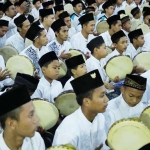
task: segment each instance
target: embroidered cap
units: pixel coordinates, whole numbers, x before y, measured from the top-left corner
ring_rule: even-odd
[[[13,5],[9,0],[3,4],[3,12],[5,12],[9,7]]]
[[[122,24],[123,24],[130,20],[130,17],[129,16],[125,14],[121,14],[120,16]]]
[[[27,74],[17,73],[14,83],[14,87],[16,85],[24,86],[23,85],[27,87],[27,89],[29,89],[33,91],[35,91],[38,85],[39,81],[40,80],[36,78]]]
[[[26,20],[28,19],[24,16],[26,15],[21,14],[23,15],[21,15],[14,19],[14,22],[17,27],[22,24],[25,20]]]
[[[120,16],[118,15],[114,15],[112,16],[107,19],[107,23],[110,25],[111,25],[116,21],[120,20]]]
[[[84,75],[77,78],[70,82],[76,95],[79,96],[81,94],[83,94],[101,86],[104,85],[103,81],[102,80],[98,70],[94,70]]]
[[[72,57],[66,60],[65,62],[68,69],[72,69],[77,66],[82,64],[85,63],[85,60],[84,60],[82,55],[79,55]]]
[[[131,14],[134,16],[140,12],[140,11],[139,7],[136,7],[131,10]]]
[[[88,13],[90,14],[86,14],[79,18],[79,21],[81,25],[82,25],[90,21],[93,21],[94,19],[93,13]]]
[[[13,88],[10,90],[4,93],[0,96],[0,117],[1,117],[7,113],[27,103],[30,101],[31,101],[31,99],[27,89],[26,86],[19,86],[15,88]]]
[[[125,78],[124,85],[125,86],[126,86],[140,90],[145,91],[146,89],[146,85],[147,79],[141,76],[135,75],[127,74]]]
[[[50,51],[52,52],[49,52],[45,54],[40,58],[38,64],[39,62],[40,67],[41,67],[48,62],[55,60],[58,60],[58,57],[57,57],[55,52],[54,51]]]
[[[87,48],[91,51],[92,54],[94,50],[94,48],[95,48],[103,44],[104,42],[104,38],[103,40],[102,36],[99,36],[93,39],[87,44]]]
[[[40,9],[39,12],[39,16],[41,16],[43,18],[49,15],[52,15],[53,14],[53,10],[51,9]]]
[[[122,37],[126,37],[125,33],[121,30],[117,32],[112,35],[111,38],[112,42],[115,43],[116,41],[117,40],[118,40]]]
[[[55,32],[63,26],[67,26],[66,25],[63,19],[59,19],[55,21],[54,21],[51,26],[51,27],[53,30]]]
[[[1,19],[0,20],[0,26],[4,26],[8,27],[9,21]]]

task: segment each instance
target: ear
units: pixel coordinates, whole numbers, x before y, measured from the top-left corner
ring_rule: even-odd
[[[71,69],[72,74],[75,75],[76,74],[76,70],[75,69]]]
[[[120,90],[123,95],[125,91],[125,87],[123,85]]]
[[[7,122],[5,123],[7,127],[11,128],[13,131],[15,129],[16,123],[17,121],[13,119],[9,118],[5,121]]]
[[[90,105],[90,101],[92,101],[88,98],[84,98],[83,101],[83,105],[87,107],[91,106]]]
[[[94,48],[93,53],[97,54],[96,53],[98,52],[97,48]]]
[[[116,42],[115,44],[114,42],[113,44],[116,49],[117,45]]]
[[[41,68],[43,73],[47,72],[46,71],[46,67],[43,67]]]
[[[21,32],[21,28],[19,26],[18,28],[19,32]]]
[[[56,31],[55,33],[57,37],[59,33]]]
[[[133,39],[133,43],[134,43],[138,40],[135,39]]]

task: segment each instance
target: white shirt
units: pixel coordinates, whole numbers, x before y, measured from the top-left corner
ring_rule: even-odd
[[[7,39],[6,34],[2,37],[0,37],[0,48],[4,47],[5,45],[5,43]]]
[[[41,9],[38,9],[38,10],[34,7],[30,13],[34,18],[35,19],[39,19],[39,10]]]
[[[10,45],[14,47],[18,52],[19,53],[24,50],[26,46],[25,41],[20,35],[21,34],[17,33],[9,37],[6,41],[5,45]]]
[[[0,92],[4,86],[10,86],[14,84],[14,81],[10,78],[8,78],[2,81],[0,81]],[[5,63],[3,58],[0,54],[0,67],[2,68],[2,72],[5,68]]]
[[[17,28],[15,24],[14,23],[14,17],[13,19],[5,15],[0,19],[3,19],[9,21],[8,30],[6,34],[7,39],[8,38],[16,33],[17,33]]]
[[[108,106],[105,113],[104,114],[106,120],[106,124],[105,127],[106,133],[107,133],[112,124],[121,119],[122,119],[126,118],[124,119],[135,117],[140,117],[140,115],[142,112],[146,107],[146,105],[145,105],[141,102],[139,102],[136,106],[132,107],[129,106],[124,100],[122,96],[122,93],[120,96],[108,102]]]
[[[123,3],[124,7],[130,6],[134,8],[135,6],[136,8],[136,5],[134,1],[129,5],[125,0]]]
[[[109,150],[109,148],[105,146],[106,135],[104,130],[105,124],[105,119],[103,115],[104,114],[98,114],[94,119],[92,123],[88,120],[87,119],[82,112],[81,108],[80,108],[77,110],[72,114],[66,117],[59,126],[56,131],[55,134],[53,142],[53,145],[58,145],[67,144],[69,143],[73,145],[78,149],[76,150],[94,150],[98,147],[103,143],[103,146],[101,150]]]
[[[87,47],[87,45],[94,37],[95,39],[95,36],[91,34],[89,34],[88,39],[85,39],[81,32],[79,32],[75,34],[70,40],[70,42],[72,46],[72,48],[80,50],[85,54],[88,52],[90,53],[90,52]]]
[[[70,27],[72,28],[69,28],[68,35],[68,40],[69,42],[71,38],[75,33],[76,35],[76,31],[74,27]]]
[[[111,36],[110,35],[108,31],[105,32],[99,35],[103,37],[104,41],[106,46],[110,47],[112,44]]]
[[[61,46],[60,42],[59,44],[56,38],[55,40],[54,40],[49,43],[48,43],[46,47],[47,47],[49,51],[54,51],[58,57],[60,56],[63,51],[65,51],[65,53],[68,53],[69,51],[72,47],[70,43],[71,42],[66,41],[65,40]]]
[[[129,32],[128,32],[123,29],[121,29],[124,33],[126,35],[128,44],[130,44],[130,40],[128,36]]]
[[[145,35],[144,36],[145,43],[144,44],[142,47],[142,51],[150,51],[150,40],[149,42],[150,36],[150,32]]]
[[[35,135],[31,138],[27,137],[23,140],[23,144],[21,150],[45,150],[45,145],[43,140],[38,132],[35,132]],[[3,138],[3,131],[0,135],[0,144],[1,142],[0,146],[0,150],[11,150],[6,144]]]
[[[35,92],[33,93],[32,98],[41,98],[46,99],[50,102],[54,103],[54,98],[58,96],[58,95],[62,93],[63,89],[62,91],[62,85],[59,81],[55,80],[52,81],[52,83],[50,83],[46,80],[44,76],[43,75],[39,82],[38,86]]]
[[[48,39],[48,42],[50,42],[56,39],[55,34],[51,27],[49,27],[48,31],[45,29]],[[38,25],[42,28],[44,28],[43,24]]]
[[[48,52],[49,52],[47,48],[44,46],[40,49],[42,50],[40,50],[37,48],[32,44],[29,46],[20,53],[19,55],[23,55],[30,59],[34,66],[35,66],[36,70],[40,76],[41,77],[43,75],[40,67],[38,63],[39,59],[45,54]]]
[[[64,91],[73,90],[73,88],[70,82],[75,79],[71,76],[71,78],[66,82],[64,87],[63,90]]]

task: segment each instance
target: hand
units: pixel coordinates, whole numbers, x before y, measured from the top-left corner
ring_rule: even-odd
[[[114,82],[116,83],[120,81],[119,76],[116,76],[113,81]]]
[[[69,53],[65,53],[65,50],[61,53],[60,58],[65,59],[69,59],[72,55]]]
[[[0,81],[2,81],[11,75],[10,73],[11,72],[6,69],[2,71],[2,68],[0,66]]]
[[[104,84],[106,88],[106,89],[111,90],[113,90],[115,87],[109,83],[108,82],[104,82]]]
[[[94,32],[93,32],[93,33],[94,36],[98,36],[102,33]]]
[[[143,67],[135,66],[133,69],[133,73],[141,74],[142,73],[146,72],[146,71]]]
[[[94,150],[101,150],[101,149],[103,146],[103,144],[102,144],[97,148]]]
[[[35,72],[35,76],[34,74],[35,78],[40,79],[41,78],[38,73],[39,72]]]

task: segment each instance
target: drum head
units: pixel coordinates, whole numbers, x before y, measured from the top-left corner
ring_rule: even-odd
[[[138,26],[137,29],[142,29],[143,34],[145,35],[150,32],[150,30],[149,26],[145,24],[142,24]]]
[[[74,10],[72,5],[70,4],[66,4],[64,7],[64,11],[67,11],[70,15],[74,13]]]
[[[103,33],[107,31],[108,31],[109,27],[108,23],[106,21],[102,21],[98,23],[96,27],[96,29],[98,33]]]
[[[106,72],[106,73],[111,80],[115,79],[116,76],[118,76],[120,80],[124,79],[126,75],[126,74],[130,74],[132,72],[133,68],[133,63],[131,59],[129,57],[125,56],[118,56],[111,58],[107,63],[105,68]]]
[[[133,62],[134,66],[135,66],[138,65],[136,66],[142,67],[146,70],[149,70],[150,68],[150,59],[149,61],[150,57],[150,52],[142,52],[140,53],[134,57]]]
[[[86,62],[86,58],[84,54],[85,53],[83,53],[79,50],[72,49],[68,52],[72,55],[71,57],[77,56],[82,54],[83,57]]]
[[[13,79],[15,79],[16,75],[18,72],[21,73],[28,74],[32,76],[33,76],[34,72],[34,67],[32,63],[27,57],[19,55],[15,55],[17,56],[14,56],[8,59],[7,64],[6,62],[6,67],[9,71],[10,69],[11,75],[10,77]]]
[[[67,116],[71,114],[79,108],[79,106],[77,102],[75,93],[62,93],[62,94],[58,96],[55,100],[55,106],[60,110],[60,114],[65,115],[63,116]]]
[[[53,127],[57,122],[59,118],[59,113],[56,107],[52,104],[48,102],[43,100],[33,99],[33,103],[35,108],[36,115],[38,116],[39,120],[39,125],[43,127],[43,128],[47,130]]]
[[[49,150],[76,150],[76,149],[73,145],[69,144],[65,144],[67,145],[58,146],[54,146],[50,148],[46,149]]]
[[[137,150],[141,147],[145,145],[150,142],[150,132],[148,128],[143,124],[142,123],[132,119],[124,119],[126,120],[121,120],[116,122],[116,123],[112,125],[108,133],[108,137],[107,139],[109,147],[116,150]]]
[[[0,55],[2,55],[4,59],[5,63],[7,62],[9,58],[15,55],[18,55],[18,53],[16,49],[14,47],[10,46],[5,46],[2,48],[0,48]]]
[[[145,108],[141,114],[140,117],[141,121],[150,129],[150,105],[149,107]]]
[[[67,68],[65,64],[62,60],[59,60],[60,66],[59,74],[59,78],[61,78],[65,76],[67,72]]]

